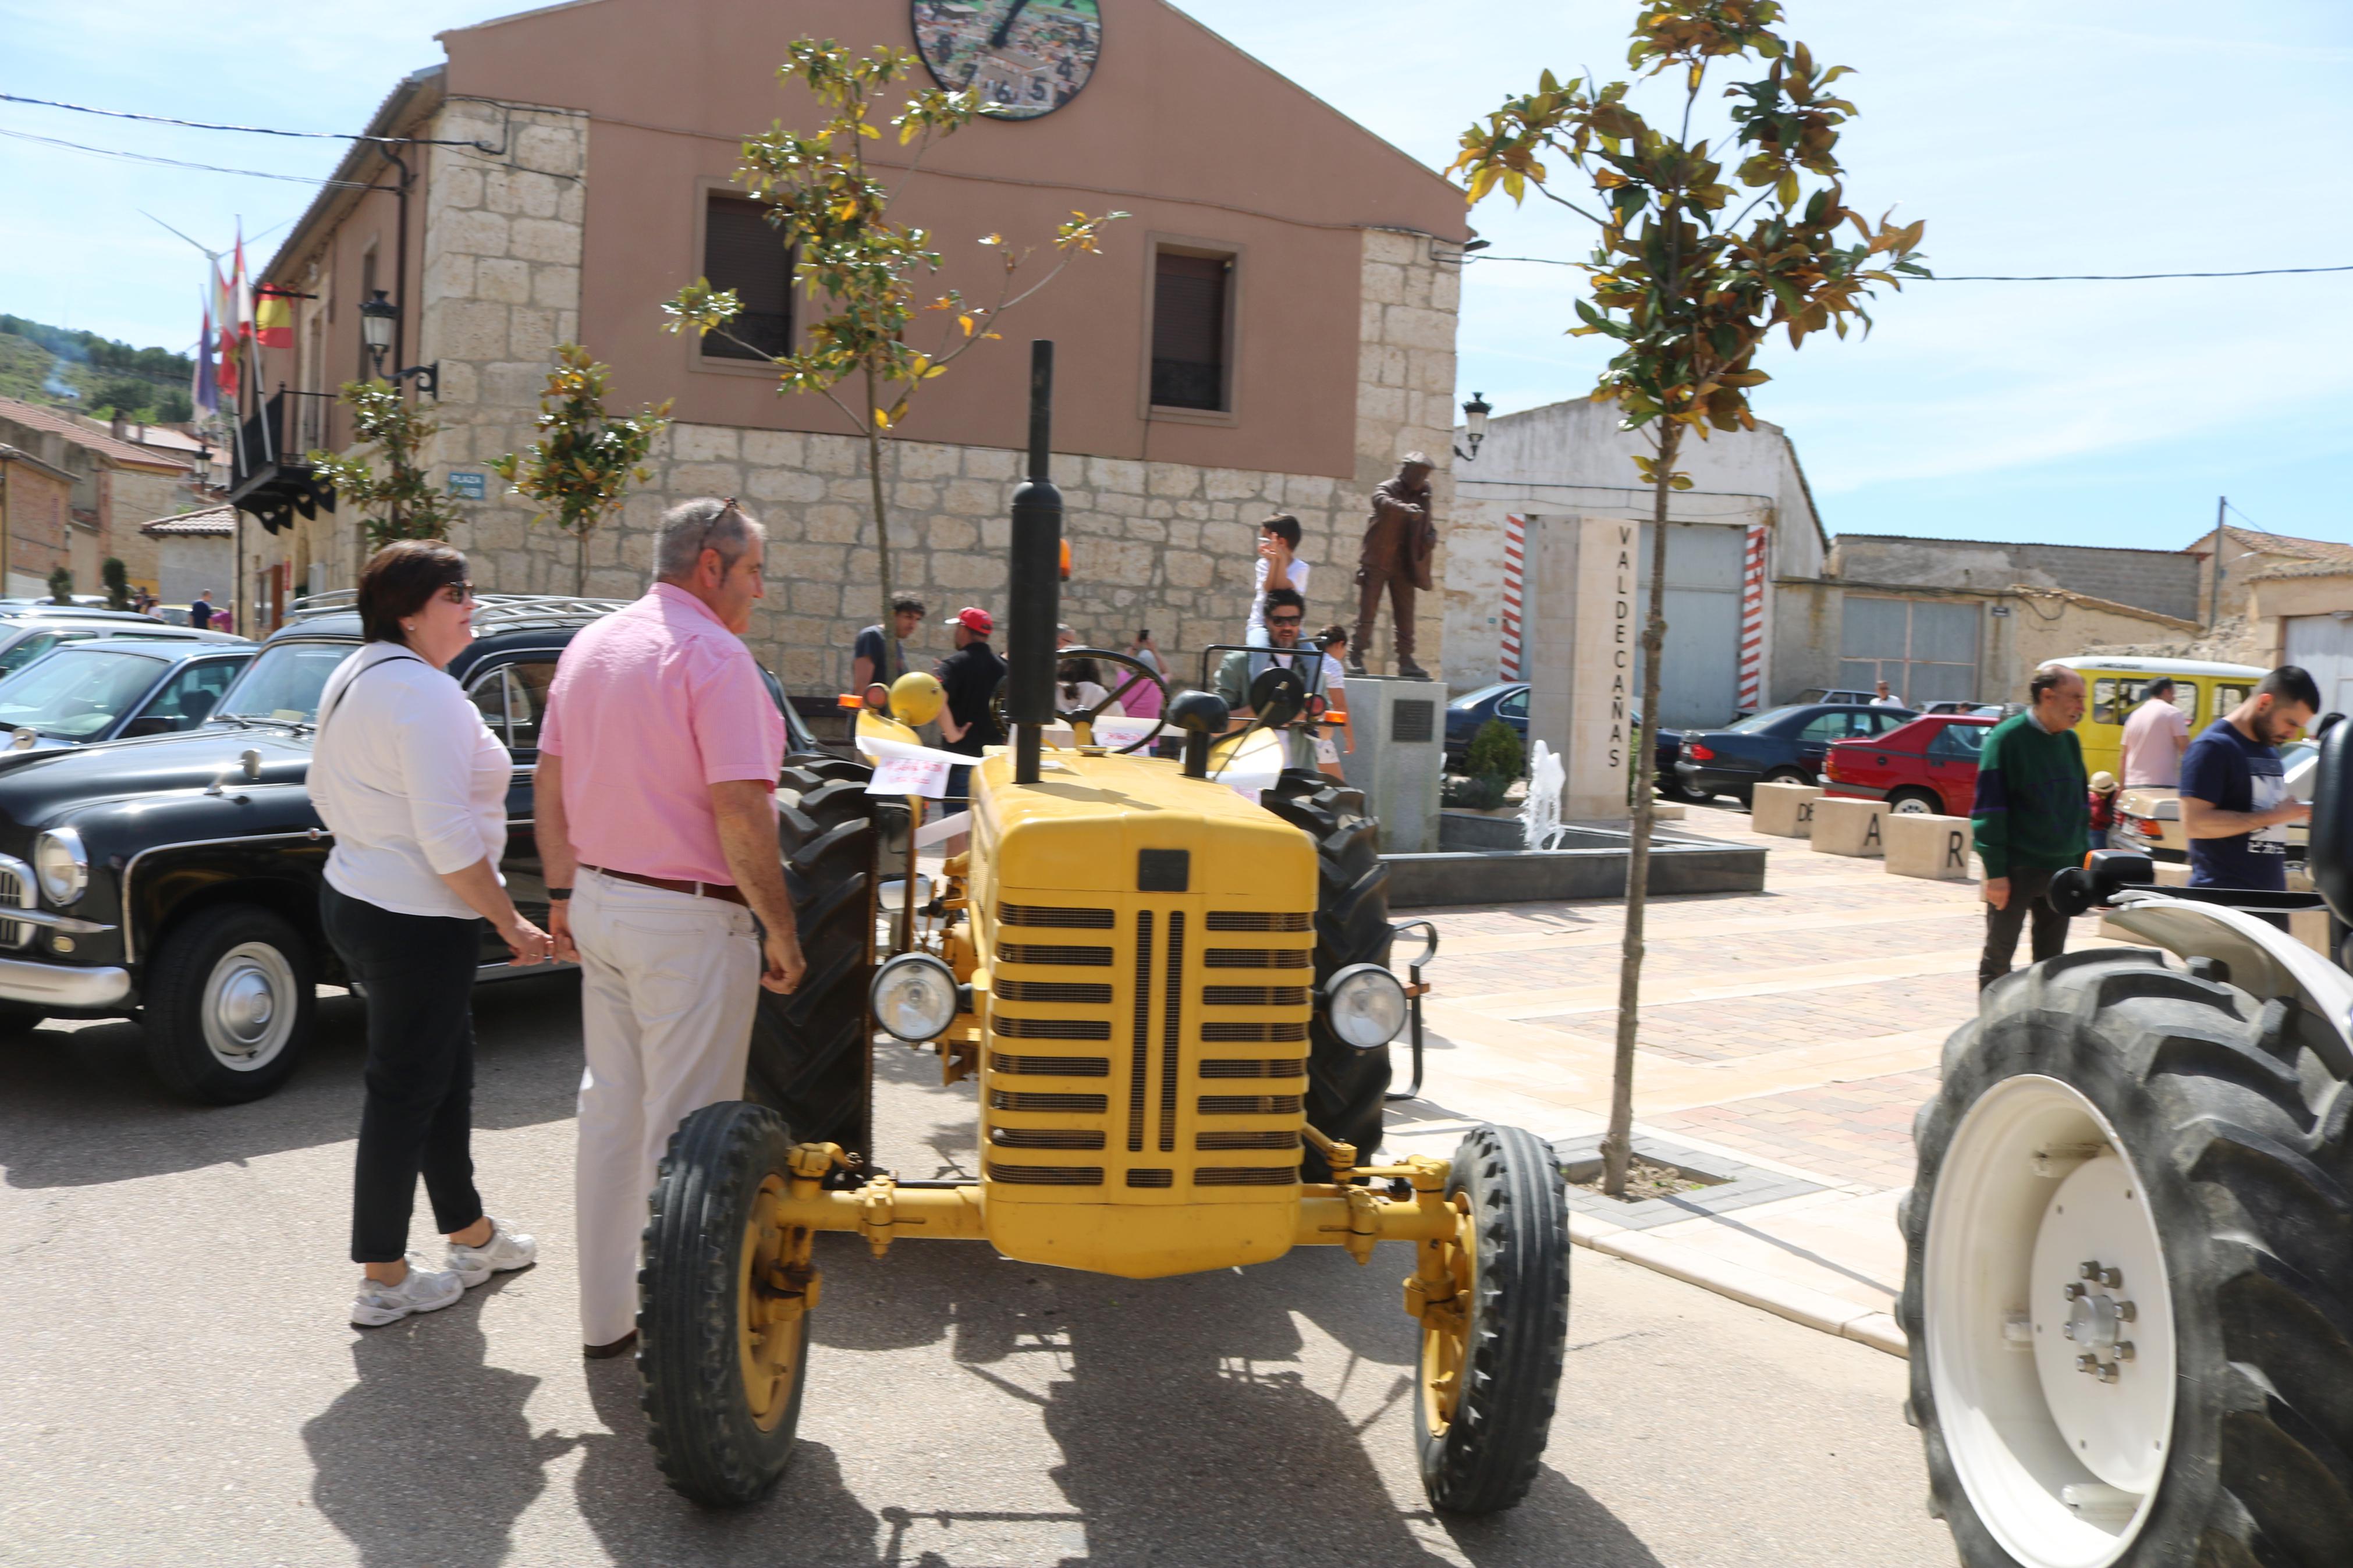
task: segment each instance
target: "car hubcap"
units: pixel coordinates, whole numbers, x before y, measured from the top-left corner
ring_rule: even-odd
[[[1908,798],[1895,804],[1894,809],[1898,814],[1917,815],[1930,815],[1932,810],[1928,804],[1916,798]]]
[[[2104,1568],[2126,1554],[2153,1508],[2172,1443],[2176,1346],[2164,1258],[2145,1189],[2112,1129],[2077,1089],[2055,1079],[2030,1075],[2006,1079],[1979,1099],[1957,1131],[1937,1186],[1925,1257],[1924,1336],[1936,1410],[1957,1475],[1986,1528],[2024,1568]]]
[[[203,1000],[202,1023],[207,1047],[217,1060],[233,1070],[253,1071],[278,1057],[290,1036],[296,1013],[295,976],[285,956],[268,943],[243,943],[223,955],[208,978]]]

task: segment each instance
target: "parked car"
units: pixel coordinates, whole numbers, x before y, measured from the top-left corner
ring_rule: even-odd
[[[147,1059],[165,1084],[191,1099],[216,1102],[249,1100],[270,1093],[294,1068],[311,1029],[316,985],[344,979],[318,921],[319,886],[331,843],[304,791],[320,695],[330,674],[362,641],[357,614],[339,605],[297,618],[267,639],[200,728],[48,752],[0,752],[0,1030],[21,1033],[46,1016],[136,1016],[144,1027]],[[448,668],[515,757],[503,874],[524,913],[543,921],[548,902],[533,836],[531,774],[544,699],[561,649],[582,628],[617,603],[483,595],[475,614],[477,638]],[[483,979],[537,972],[511,969],[503,943],[482,923]],[[794,751],[813,749],[807,731],[769,676]]]
[[[155,618],[132,612],[0,601],[0,678],[12,673],[62,644],[100,637],[131,637],[174,640],[231,636],[227,633],[203,633],[188,627],[174,627]]]
[[[1853,737],[1871,738],[1917,717],[1912,710],[1843,703],[1800,703],[1776,708],[1742,720],[1726,729],[1685,734],[1676,769],[1690,799],[1704,799],[1727,794],[1747,805],[1756,784],[1768,782],[1816,783],[1821,762],[1831,743]]]
[[[1898,725],[1877,736],[1834,742],[1828,749],[1820,772],[1825,795],[1884,799],[1894,812],[1970,816],[1982,746],[1996,721],[1992,718],[1955,714],[1928,714]]]
[[[1808,688],[1800,691],[1791,705],[1814,704],[1830,704],[1865,705],[1873,703],[1876,697],[1875,691],[1843,689]]]
[[[255,644],[223,634],[186,638],[102,637],[65,643],[0,680],[0,731],[9,731],[14,752],[86,744],[124,737],[168,734],[195,729],[208,718],[218,700],[254,656]]]
[[[1509,681],[1493,684],[1451,700],[1447,706],[1444,765],[1448,772],[1461,772],[1470,745],[1481,727],[1492,719],[1508,724],[1526,743],[1529,684],[1525,682]],[[1655,769],[1660,793],[1674,799],[1686,798],[1676,768],[1683,737],[1681,731],[1662,729],[1655,738]],[[1631,715],[1637,727],[1641,723],[1639,710]]]
[[[2171,786],[2142,786],[2119,792],[2116,822],[2111,831],[2110,847],[2147,854],[2156,860],[2186,863],[2188,840],[2180,820],[2179,790]],[[2319,749],[2316,741],[2298,740],[2279,747],[2289,796],[2309,803],[2313,795]],[[2300,823],[2287,825],[2287,857],[2292,863],[2301,863],[2307,858],[2308,825]]]

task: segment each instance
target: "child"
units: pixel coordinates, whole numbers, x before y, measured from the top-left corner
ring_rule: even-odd
[[[1331,778],[1345,782],[1340,746],[1332,736],[1335,727],[1348,753],[1353,753],[1353,733],[1347,729],[1344,673],[1349,634],[1345,627],[1335,624],[1322,630],[1314,641],[1322,652],[1319,686],[1333,723],[1318,727],[1315,742],[1318,769]]]
[[[2113,773],[2103,771],[2094,774],[2089,782],[2088,806],[2089,812],[2089,846],[2095,850],[2108,847],[2109,832],[2116,821],[2119,784]]]

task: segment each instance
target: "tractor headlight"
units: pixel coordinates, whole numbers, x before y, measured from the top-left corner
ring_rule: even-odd
[[[33,851],[33,863],[41,889],[55,905],[68,905],[81,897],[89,883],[89,857],[79,832],[70,826],[46,831],[37,837]]]
[[[902,1041],[921,1044],[936,1038],[952,1025],[959,1011],[959,985],[951,968],[943,961],[931,953],[911,952],[891,958],[877,971],[870,994],[873,1015],[879,1026]]]
[[[1397,1036],[1407,1021],[1409,1004],[1405,987],[1384,965],[1366,963],[1349,966],[1334,974],[1324,987],[1324,1006],[1331,1027],[1347,1045],[1365,1051],[1386,1045]]]

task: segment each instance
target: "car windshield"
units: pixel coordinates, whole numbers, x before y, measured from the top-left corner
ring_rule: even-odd
[[[338,642],[290,642],[264,648],[237,684],[224,697],[213,714],[214,721],[267,721],[300,724],[315,724],[320,697],[331,673],[353,652],[355,645]]]
[[[68,648],[34,663],[0,683],[0,729],[32,728],[43,736],[69,740],[86,740],[107,730],[153,685],[163,668],[157,660],[130,653]]]
[[[1451,700],[1449,708],[1458,710],[1470,710],[1518,683],[1493,683]]]
[[[1799,706],[1785,706],[1749,716],[1729,726],[1726,732],[1746,734],[1762,731],[1800,710]]]

